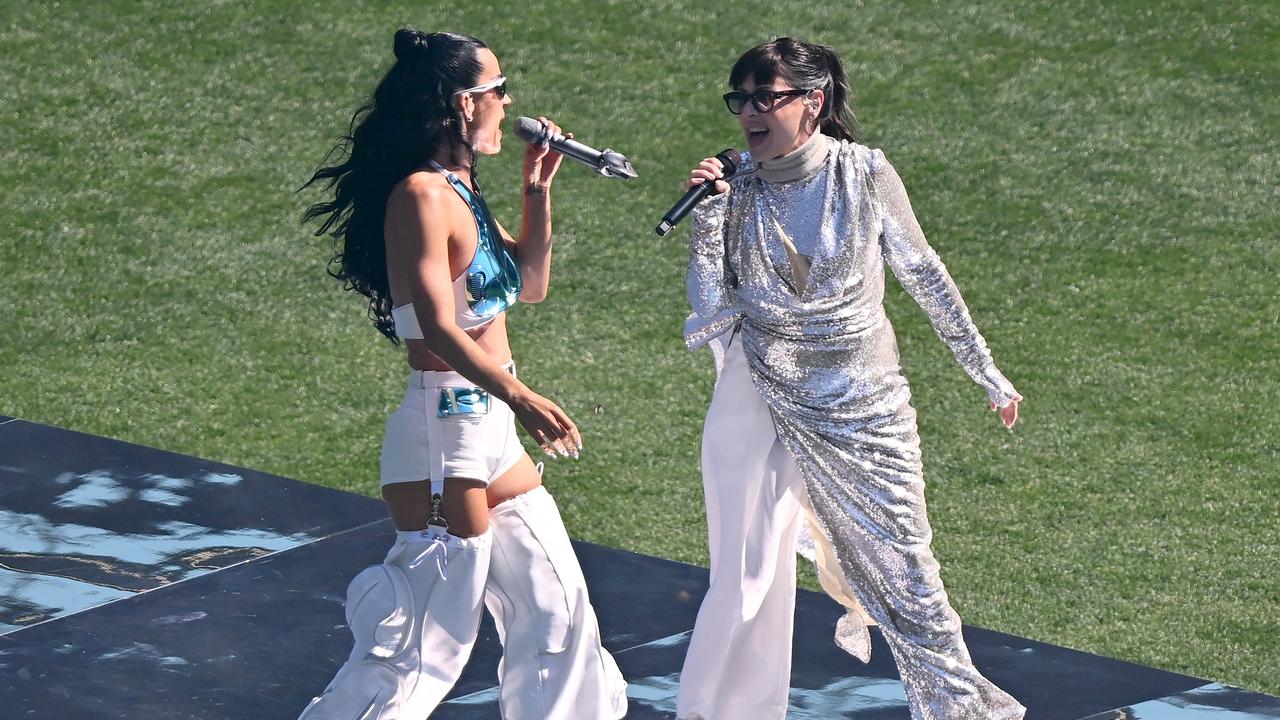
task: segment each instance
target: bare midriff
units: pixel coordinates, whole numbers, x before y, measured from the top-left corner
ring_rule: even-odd
[[[506,313],[504,312],[485,325],[465,331],[480,347],[488,356],[501,365],[510,361],[512,357],[506,326]],[[453,370],[450,366],[429,350],[426,340],[408,339],[403,341],[408,350],[408,361],[411,368],[419,370]]]

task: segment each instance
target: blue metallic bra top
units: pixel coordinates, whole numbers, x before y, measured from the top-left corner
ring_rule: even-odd
[[[517,302],[522,286],[522,282],[516,260],[504,242],[495,221],[480,192],[471,190],[454,174],[432,160],[430,166],[445,176],[449,183],[471,209],[478,231],[476,251],[468,267],[454,282],[455,306],[455,319],[460,328],[469,329],[485,325]],[[403,338],[423,338],[410,304],[393,309],[398,337]]]

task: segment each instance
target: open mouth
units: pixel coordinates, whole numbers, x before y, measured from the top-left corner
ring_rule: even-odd
[[[748,145],[753,148],[757,147],[767,141],[769,134],[769,130],[765,128],[748,128],[746,134]]]

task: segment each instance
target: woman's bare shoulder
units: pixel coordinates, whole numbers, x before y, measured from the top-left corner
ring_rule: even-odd
[[[455,192],[444,177],[437,173],[424,171],[418,171],[409,174],[392,188],[389,198],[389,204],[426,206],[436,208],[447,207]]]
[[[452,236],[460,224],[466,206],[460,203],[457,194],[439,174],[428,172],[414,172],[396,184],[389,195],[386,208],[386,230],[388,243],[396,245],[407,241],[413,245],[436,238],[442,241]]]

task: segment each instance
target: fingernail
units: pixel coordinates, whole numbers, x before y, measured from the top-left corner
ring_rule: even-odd
[[[572,452],[572,458],[576,460],[580,459],[579,458],[579,454],[578,452],[574,452],[573,454]]]

